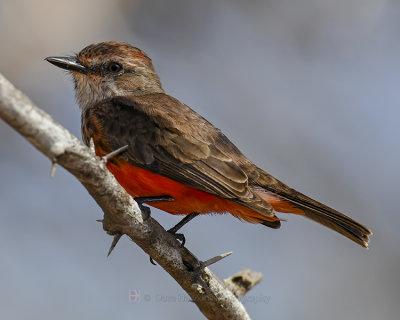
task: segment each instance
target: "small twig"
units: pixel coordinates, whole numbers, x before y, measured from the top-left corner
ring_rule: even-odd
[[[245,295],[249,291],[256,285],[262,281],[263,277],[262,273],[254,272],[249,269],[245,268],[233,276],[229,278],[224,280],[224,282],[228,289],[230,289],[236,297],[240,297]]]

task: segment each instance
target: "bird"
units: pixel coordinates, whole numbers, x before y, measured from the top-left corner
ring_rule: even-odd
[[[76,98],[82,112],[81,121],[83,141],[88,147],[93,140],[96,155],[102,157],[116,150],[125,149],[107,161],[107,167],[122,187],[135,199],[174,215],[184,215],[183,220],[168,231],[178,236],[176,231],[197,215],[215,213],[220,214],[229,213],[240,220],[276,229],[280,228],[282,219],[277,216],[276,212],[289,213],[304,216],[341,234],[367,249],[371,230],[347,216],[293,189],[254,164],[218,129],[188,106],[166,93],[150,59],[145,52],[124,42],[110,41],[88,45],[77,54],[66,56],[54,56],[46,58],[48,62],[71,73],[74,81]]]

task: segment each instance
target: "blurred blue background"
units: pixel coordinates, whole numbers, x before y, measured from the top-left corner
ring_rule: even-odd
[[[200,217],[184,228],[188,248],[203,259],[232,250],[233,255],[210,268],[221,278],[227,278],[245,266],[264,274],[264,281],[249,293],[245,306],[253,319],[397,319],[400,312],[400,237],[399,228],[400,128],[400,63],[400,2],[393,0],[284,0],[216,1],[160,0],[22,1],[0,0],[0,71],[39,106],[80,138],[80,112],[74,100],[71,77],[43,60],[47,56],[75,53],[90,43],[111,40],[125,41],[144,50],[152,59],[167,92],[192,107],[219,128],[257,165],[300,191],[349,215],[372,229],[374,233],[369,252],[325,228],[301,217],[280,214],[288,220],[279,231],[240,222],[229,215]],[[102,212],[79,182],[60,167],[53,180],[49,178],[51,162],[0,120],[0,319],[140,319],[203,319],[202,315],[173,280],[158,266],[151,265],[146,254],[127,239],[123,239],[109,258],[105,256],[112,240],[95,220],[102,217]],[[153,216],[167,228],[175,224],[179,218],[153,209]],[[140,294],[140,301],[130,301],[130,291]]]

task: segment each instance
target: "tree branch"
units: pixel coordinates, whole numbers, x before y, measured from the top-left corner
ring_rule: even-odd
[[[184,247],[180,247],[180,243],[152,218],[144,221],[138,205],[118,183],[106,167],[105,162],[97,157],[73,135],[42,110],[36,107],[23,93],[19,91],[4,77],[0,73],[0,116],[54,163],[58,163],[75,176],[89,192],[104,212],[103,228],[110,234],[126,234],[172,276],[189,295],[204,315],[209,319],[250,319],[245,309],[232,292],[206,267],[203,272],[202,277],[211,290],[215,297],[199,285],[193,285],[197,281],[193,276],[193,272],[188,271],[188,264],[193,271],[202,266],[202,262],[197,259],[191,252]]]
[[[256,285],[262,281],[263,275],[260,273],[252,271],[246,268],[245,268],[233,276],[229,278],[224,280],[226,286],[233,292],[236,297],[240,297],[245,295],[249,291]]]

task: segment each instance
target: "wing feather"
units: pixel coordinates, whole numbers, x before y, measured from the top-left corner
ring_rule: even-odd
[[[84,140],[89,141],[86,136],[101,135],[107,143],[110,152],[128,144],[128,150],[120,156],[134,165],[162,175],[189,186],[239,203],[256,211],[267,217],[274,217],[273,208],[249,188],[247,175],[241,164],[248,161],[224,135],[207,121],[188,107],[177,100],[164,94],[156,94],[143,97],[117,97],[103,101],[88,109],[84,114],[86,126],[83,130]],[[230,157],[233,149],[236,158]]]

